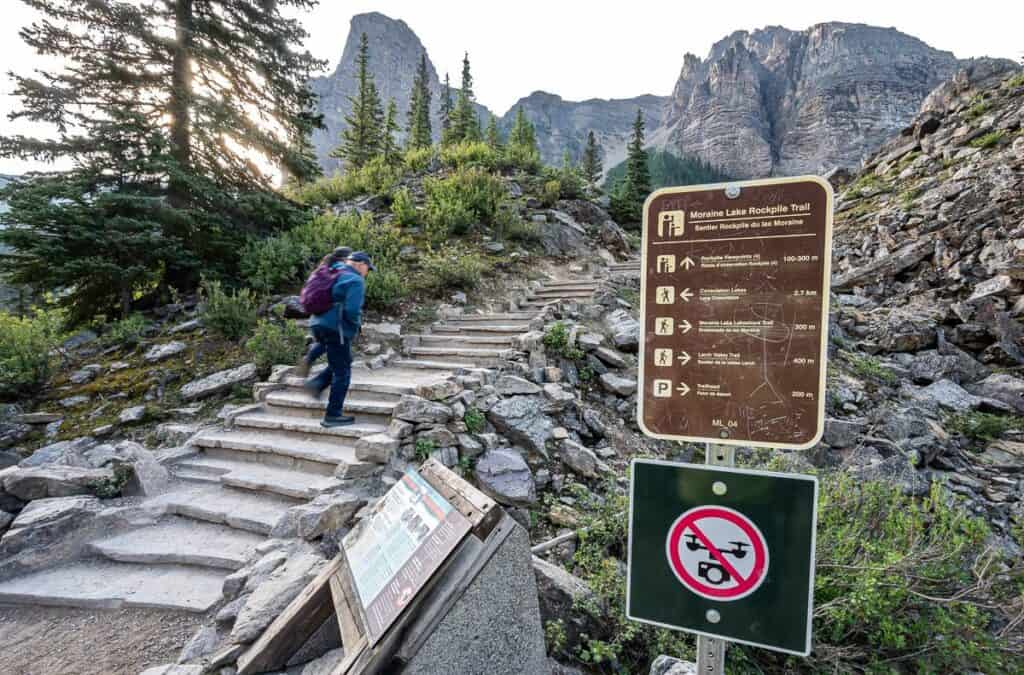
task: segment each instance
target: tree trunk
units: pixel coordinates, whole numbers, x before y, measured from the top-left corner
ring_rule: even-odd
[[[171,143],[171,153],[181,170],[187,170],[191,163],[191,107],[192,90],[191,53],[193,42],[193,0],[176,0],[175,7],[176,38],[172,69],[172,86],[169,110],[171,117],[170,139]],[[172,178],[169,187],[171,204],[179,207],[187,204],[186,186],[183,182]]]

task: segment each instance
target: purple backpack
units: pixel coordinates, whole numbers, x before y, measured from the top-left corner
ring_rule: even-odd
[[[333,270],[327,265],[319,265],[310,275],[303,287],[300,294],[300,302],[304,310],[309,314],[317,315],[325,313],[330,310],[334,303],[332,293],[333,285],[343,270]]]

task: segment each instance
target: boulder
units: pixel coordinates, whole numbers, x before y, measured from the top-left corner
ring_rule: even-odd
[[[77,439],[59,442],[39,448],[30,456],[20,462],[19,466],[27,468],[53,464],[84,467],[89,466],[85,458],[85,452],[96,445],[96,441],[90,437],[83,437]]]
[[[394,418],[419,424],[446,424],[452,417],[452,410],[449,406],[434,402],[419,396],[403,395],[392,413]]]
[[[396,323],[364,323],[361,328],[362,330],[361,334],[362,338],[367,340],[382,341],[397,340],[401,338],[401,325]]]
[[[242,644],[250,643],[257,639],[263,632],[310,582],[314,578],[325,561],[318,556],[308,553],[302,553],[290,557],[273,572],[266,581],[255,588],[238,615],[231,634],[231,641]]]
[[[386,464],[398,449],[401,441],[397,438],[393,437],[386,433],[379,433],[362,437],[357,440],[355,446],[355,454],[357,459],[381,464]]]
[[[868,426],[864,421],[827,418],[825,422],[825,428],[822,440],[832,448],[851,448],[858,444],[867,430]]]
[[[299,296],[292,295],[283,299],[280,304],[283,318],[288,319],[304,319],[310,316],[303,306]]]
[[[0,449],[5,448],[9,448],[19,443],[31,434],[33,430],[32,425],[18,423],[0,422]],[[11,463],[18,463],[18,459]]]
[[[155,432],[156,439],[160,444],[168,446],[178,446],[183,444],[196,434],[200,427],[198,424],[171,423],[162,423],[157,426]]]
[[[494,385],[497,392],[503,396],[526,395],[533,395],[541,392],[541,387],[534,383],[523,378],[512,375],[506,374],[499,377],[498,381]]]
[[[637,351],[639,343],[640,325],[626,310],[620,309],[609,313],[604,318],[604,324],[610,333],[615,347],[623,351],[632,352]]]
[[[593,451],[580,444],[569,439],[562,442],[561,458],[564,463],[577,474],[589,478],[597,478],[603,465]]]
[[[113,471],[109,469],[98,469],[61,465],[48,465],[39,467],[27,468],[20,467],[3,476],[3,490],[23,501],[30,501],[39,499],[92,494],[91,486],[98,482],[113,479]]]
[[[592,351],[603,345],[604,339],[602,335],[595,333],[584,333],[577,337],[577,343],[580,348],[585,351]]]
[[[536,556],[532,556],[532,565],[536,581],[542,622],[561,620],[566,630],[567,644],[571,646],[577,643],[582,633],[588,632],[590,619],[588,614],[574,610],[575,605],[593,600],[594,594],[584,581],[563,569]]]
[[[181,353],[187,349],[186,343],[178,341],[172,341],[167,343],[155,345],[148,350],[143,357],[146,362],[151,363],[156,363],[168,359]]]
[[[142,405],[129,407],[120,412],[118,419],[121,424],[136,424],[142,422],[146,417],[146,406]]]
[[[481,490],[499,502],[506,505],[528,505],[536,502],[536,488],[532,472],[524,459],[516,450],[508,448],[498,448],[486,452],[477,462],[474,473]]]
[[[637,381],[635,378],[623,377],[609,372],[600,376],[600,381],[604,389],[621,397],[627,397],[633,394],[637,391]]]
[[[457,434],[457,443],[461,456],[465,458],[473,458],[478,456],[483,453],[484,447],[482,443],[473,436],[469,434]]]
[[[499,401],[491,407],[487,414],[488,419],[496,429],[513,441],[524,445],[527,449],[544,457],[548,456],[546,445],[554,425],[543,412],[545,405],[544,399],[534,396],[514,396]]]
[[[89,402],[91,399],[90,395],[81,394],[64,398],[59,401],[60,405],[65,408],[73,408],[81,406]]]
[[[459,383],[453,380],[443,380],[443,381],[426,384],[418,386],[416,390],[417,395],[429,401],[441,401],[458,395],[464,389]]]
[[[455,434],[447,429],[442,427],[435,427],[435,428],[420,432],[417,436],[417,440],[422,440],[430,443],[435,447],[448,447],[455,446],[457,442]]]
[[[149,668],[141,672],[140,675],[203,675],[204,671],[204,667],[200,665],[174,664],[165,664]]]
[[[625,368],[630,364],[622,354],[615,350],[605,347],[598,347],[592,352],[595,356],[607,365],[617,368]]]
[[[965,412],[978,407],[981,403],[981,399],[971,394],[963,388],[950,380],[940,380],[920,390],[912,393],[911,397],[926,403],[932,403],[946,409],[956,412]]]
[[[14,416],[14,422],[33,425],[42,424],[49,424],[63,419],[62,415],[57,413],[41,412],[29,413]]]
[[[550,383],[544,385],[543,389],[545,397],[548,402],[545,407],[545,411],[551,413],[557,413],[563,411],[575,403],[575,395],[570,391],[568,391],[559,384]]]
[[[257,376],[257,369],[255,364],[249,363],[236,368],[218,372],[201,379],[190,382],[182,387],[180,393],[182,399],[187,401],[202,399],[229,390],[238,385],[246,384],[255,380]]]
[[[190,332],[197,330],[203,326],[202,318],[196,318],[181,323],[169,328],[168,333],[172,334],[176,334]]]
[[[197,660],[213,652],[220,643],[221,637],[215,626],[207,625],[200,628],[185,645],[180,652],[177,660],[180,665],[187,662]]]
[[[650,671],[650,675],[698,675],[697,667],[695,663],[681,660],[665,655],[660,655],[654,660]]]
[[[100,500],[91,496],[64,497],[36,499],[22,509],[0,541],[0,577],[31,571],[76,556],[94,533],[93,523],[103,507]]]
[[[312,502],[291,507],[276,523],[271,533],[273,537],[285,538],[297,536],[310,541],[329,532],[334,532],[349,526],[355,515],[368,502],[364,498],[345,492],[318,495]]]
[[[93,365],[88,365],[72,373],[69,377],[69,381],[77,385],[82,385],[92,381],[102,371],[103,367],[97,364],[91,364]]]
[[[1024,414],[1024,380],[1007,373],[993,373],[978,383],[966,386],[969,392],[978,396],[1003,402],[1008,405],[1019,414]]]

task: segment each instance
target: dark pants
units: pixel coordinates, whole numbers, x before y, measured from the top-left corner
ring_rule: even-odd
[[[317,343],[310,352],[310,356],[326,352],[329,365],[312,380],[322,392],[327,386],[331,386],[326,413],[326,417],[337,417],[342,415],[345,398],[350,385],[352,360],[351,351],[351,339],[343,338],[339,332],[314,325],[312,330]]]

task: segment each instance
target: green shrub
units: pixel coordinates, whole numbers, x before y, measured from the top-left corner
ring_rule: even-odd
[[[326,206],[364,195],[387,195],[392,191],[401,176],[400,169],[388,164],[380,156],[358,169],[347,171],[343,174],[336,174],[318,179],[313,182],[288,186],[285,191],[286,195],[296,201],[309,206]]]
[[[489,265],[480,255],[460,245],[452,245],[436,250],[429,250],[423,253],[420,259],[421,273],[418,284],[420,288],[437,293],[444,292],[450,289],[473,289],[479,284],[484,273],[489,270]]]
[[[402,226],[413,226],[417,225],[419,218],[412,196],[408,188],[401,188],[394,194],[391,207],[392,216],[393,216],[392,222],[397,225]]]
[[[1010,78],[1006,82],[1006,86],[1009,88],[1015,88],[1024,86],[1024,71],[1023,71]]]
[[[120,345],[132,347],[138,344],[143,334],[149,326],[149,322],[143,315],[136,313],[122,319],[106,324],[102,329],[102,342],[107,345]]]
[[[444,166],[461,168],[475,166],[491,169],[497,166],[499,162],[499,154],[484,142],[465,141],[442,147],[440,156],[441,162]]]
[[[1007,416],[980,412],[969,412],[950,416],[946,421],[946,426],[949,430],[976,441],[988,441],[998,438],[1008,431],[1015,430],[1024,430],[1024,417],[1012,415]]]
[[[973,99],[971,107],[968,110],[966,114],[967,119],[972,120],[980,117],[991,109],[991,104],[983,98],[978,96]]]
[[[561,183],[557,178],[544,183],[540,199],[543,205],[550,208],[554,206],[560,197],[562,188]]]
[[[115,463],[112,467],[113,475],[109,478],[105,478],[88,484],[95,496],[101,499],[109,499],[121,496],[123,490],[134,475],[134,470],[132,465],[123,463]]]
[[[553,324],[545,333],[542,340],[544,345],[550,350],[555,353],[571,360],[578,360],[583,358],[583,352],[570,343],[570,332],[563,322],[560,321]]]
[[[469,406],[465,412],[463,420],[469,433],[481,433],[485,427],[486,420],[484,414],[474,406]]]
[[[451,236],[465,234],[474,223],[491,224],[505,195],[505,190],[501,180],[476,166],[458,170],[446,179],[427,179],[424,185],[426,192],[426,221],[428,233],[434,243],[443,242]]]
[[[1005,133],[1001,131],[994,131],[974,139],[969,143],[972,148],[986,149],[993,147],[1001,142],[1005,135]]]
[[[374,224],[372,214],[347,213],[342,215],[322,214],[287,232],[266,239],[251,241],[243,251],[240,262],[240,268],[247,283],[264,294],[279,290],[290,290],[302,282],[324,255],[341,245],[368,252],[384,271],[393,266],[401,248],[407,241],[400,228],[392,224]]]
[[[0,398],[6,399],[34,393],[46,382],[51,374],[52,359],[51,353],[59,344],[62,337],[63,314],[54,310],[37,312],[33,317],[20,317],[0,311]]]
[[[246,341],[245,348],[252,355],[253,360],[262,376],[269,375],[274,365],[285,363],[293,363],[303,353],[305,346],[305,332],[297,323],[290,321],[278,322],[262,320],[256,326],[253,336]]]
[[[433,162],[436,158],[436,149],[433,147],[426,147],[407,150],[404,156],[404,163],[406,168],[413,173],[423,173],[430,169]]]
[[[232,292],[225,290],[219,281],[204,279],[201,288],[201,293],[204,304],[202,315],[204,325],[215,334],[232,341],[236,341],[252,332],[258,321],[258,302],[254,294],[247,288]]]
[[[504,168],[513,168],[521,170],[531,174],[537,173],[540,169],[542,165],[538,150],[534,147],[516,144],[509,144],[504,150],[500,165]]]
[[[418,438],[415,443],[415,455],[418,460],[422,461],[426,461],[435,450],[436,448],[434,441],[422,438]]]
[[[849,362],[853,373],[863,379],[874,380],[878,380],[886,384],[893,385],[899,380],[894,372],[882,366],[878,359],[871,356],[866,356],[849,355]]]
[[[367,276],[365,302],[368,308],[382,310],[391,308],[400,303],[408,293],[408,287],[404,279],[403,269],[394,267],[387,261],[377,263],[377,271],[371,273]]]

